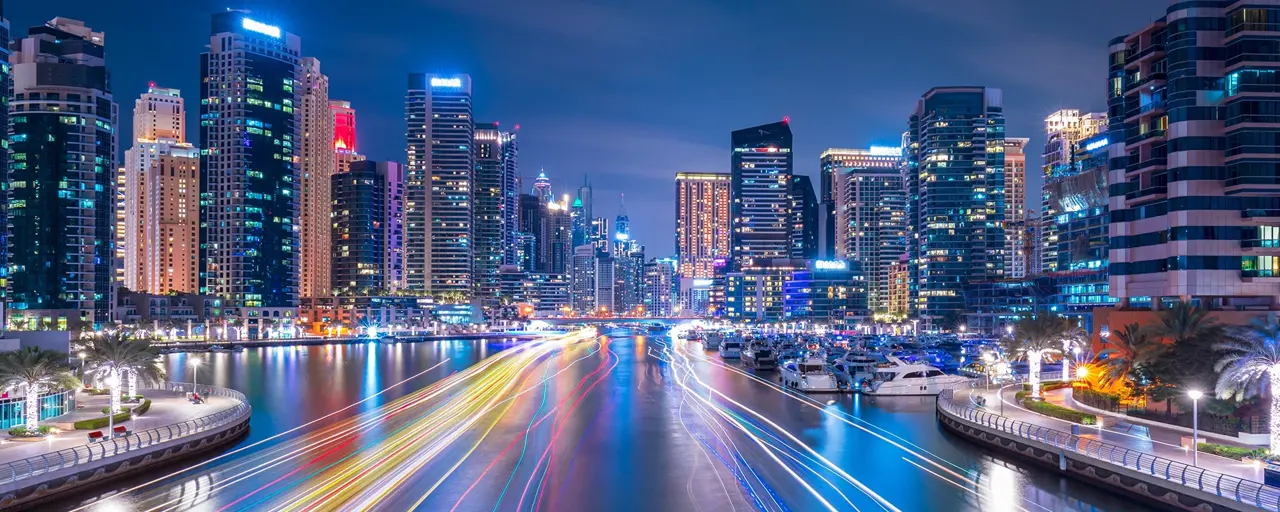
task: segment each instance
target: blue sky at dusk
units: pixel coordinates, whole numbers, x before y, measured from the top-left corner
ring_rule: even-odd
[[[1030,191],[1038,197],[1042,119],[1056,109],[1105,110],[1105,81],[1108,39],[1135,30],[1163,14],[1169,0],[1076,0],[1068,3],[1015,0],[803,0],[787,2],[746,0],[613,2],[582,0],[441,0],[364,2],[317,0],[143,2],[130,0],[8,0],[4,11],[16,40],[27,28],[57,16],[79,19],[105,35],[115,97],[121,108],[121,152],[130,145],[132,103],[150,82],[181,89],[189,104],[189,138],[197,143],[199,56],[208,42],[209,14],[228,7],[245,8],[301,37],[304,55],[317,57],[330,80],[330,98],[351,101],[358,113],[358,149],[374,160],[404,160],[403,102],[407,72],[469,73],[473,77],[476,120],[520,125],[521,167],[528,186],[541,167],[552,177],[557,196],[589,176],[596,189],[596,215],[615,215],[618,195],[625,193],[634,236],[647,246],[650,257],[673,252],[673,175],[679,171],[729,171],[729,131],[791,117],[797,172],[816,176],[820,152],[825,148],[896,144],[918,96],[936,85],[983,85],[1004,88],[1008,135],[1030,137]]]

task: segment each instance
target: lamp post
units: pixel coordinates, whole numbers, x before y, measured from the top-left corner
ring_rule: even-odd
[[[199,358],[192,358],[189,363],[193,369],[193,392],[198,394],[197,385],[198,370],[202,362]]]
[[[1204,395],[1200,390],[1192,390],[1188,391],[1188,395],[1193,401],[1193,438],[1192,442],[1193,460],[1193,465],[1198,467],[1198,400]]]
[[[114,418],[116,411],[112,408],[116,404],[111,404],[108,408],[108,434],[114,434]],[[105,380],[109,388],[116,386],[119,382],[117,377],[115,375],[111,375]],[[114,391],[113,396],[114,398]]]
[[[87,355],[84,351],[80,351],[77,355],[80,360],[80,376],[83,380],[84,374],[84,363]]]
[[[1007,373],[1009,369],[1008,363],[1004,361],[1000,361],[997,366],[997,370],[999,375],[1003,375]],[[998,390],[997,397],[1000,404],[1000,415],[1003,416],[1003,399],[1002,394]]]

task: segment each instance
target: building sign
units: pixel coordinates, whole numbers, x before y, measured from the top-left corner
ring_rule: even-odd
[[[281,31],[279,27],[269,25],[247,18],[242,18],[242,26],[244,29],[270,36],[274,38],[281,38]]]
[[[871,146],[869,149],[869,154],[873,156],[902,156],[902,148],[898,147],[880,146]]]
[[[715,282],[711,279],[693,279],[693,286],[696,288],[708,288]]]
[[[813,263],[816,270],[848,270],[848,261],[832,260],[817,260]]]
[[[1109,145],[1109,138],[1104,138],[1087,144],[1084,149],[1087,151],[1093,151]]]
[[[458,88],[462,87],[462,82],[460,78],[444,78],[434,77],[430,79],[430,87],[439,87]]]

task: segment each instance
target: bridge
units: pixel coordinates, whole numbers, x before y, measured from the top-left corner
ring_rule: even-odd
[[[658,323],[671,325],[689,321],[705,320],[697,317],[623,317],[611,318],[585,317],[583,318],[532,318],[531,321],[541,321],[551,325],[595,324],[618,323]]]

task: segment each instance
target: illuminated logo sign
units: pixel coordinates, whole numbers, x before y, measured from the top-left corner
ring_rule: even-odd
[[[846,261],[832,260],[818,260],[813,263],[816,270],[848,270],[848,264]]]
[[[1084,149],[1087,151],[1093,151],[1109,145],[1109,139],[1105,138],[1092,142],[1086,145]]]
[[[247,18],[242,18],[242,26],[244,29],[270,36],[274,38],[278,38],[281,37],[281,31],[279,27],[269,25]]]
[[[462,87],[462,82],[460,78],[443,78],[433,77],[430,81],[431,87],[442,87],[457,88]]]
[[[693,279],[693,286],[697,288],[704,288],[709,287],[715,282],[711,279]]]
[[[873,156],[902,156],[902,150],[900,147],[879,146],[871,146],[869,149],[869,154]]]

